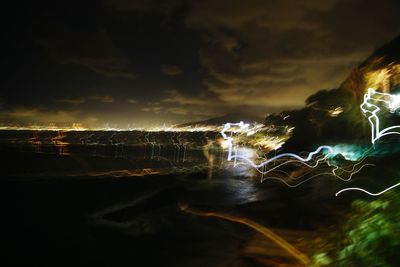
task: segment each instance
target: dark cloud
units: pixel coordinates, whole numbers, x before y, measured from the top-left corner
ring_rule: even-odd
[[[112,57],[104,58],[89,58],[81,57],[79,58],[71,58],[64,61],[63,63],[68,64],[75,64],[84,66],[88,68],[93,71],[109,77],[124,78],[133,79],[139,76],[132,72],[129,68],[129,61],[123,58]]]
[[[104,0],[103,2],[105,7],[113,8],[125,13],[128,12],[134,12],[152,14],[156,13],[157,14],[163,14],[167,15],[173,12],[178,8],[181,7],[185,0],[166,0],[162,1],[154,0],[137,0],[133,1],[129,0]]]
[[[38,41],[43,47],[49,51],[56,60],[63,64],[74,64],[86,67],[92,71],[110,77],[134,79],[139,75],[133,71],[130,65],[130,61],[115,45],[106,31],[102,28],[97,28],[88,32],[78,32],[69,30],[62,27],[55,27],[57,28],[46,37],[40,37]]]
[[[3,108],[4,104],[5,104],[5,100],[1,97],[0,98],[0,109]]]
[[[162,99],[163,102],[168,103],[175,103],[183,105],[206,105],[210,103],[209,98],[205,95],[197,95],[195,96],[185,95],[178,90],[176,89],[170,89],[172,90],[167,90],[164,92],[168,95],[166,98]]]
[[[285,1],[276,1],[193,1],[186,22],[187,26],[204,31],[205,44],[201,50],[201,62],[208,70],[211,76],[207,81],[208,89],[216,93],[222,101],[233,104],[245,103],[263,106],[267,109],[272,106],[282,105],[295,107],[302,106],[307,96],[321,89],[337,87],[347,75],[349,70],[371,53],[374,48],[400,33],[400,24],[396,23],[397,17],[400,7],[396,1],[346,1],[342,0],[322,1]]]

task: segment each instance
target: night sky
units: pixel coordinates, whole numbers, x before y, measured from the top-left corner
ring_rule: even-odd
[[[351,69],[371,54],[373,50],[400,34],[400,2],[396,0],[362,0],[260,1],[207,0],[197,1],[172,0],[158,1],[139,1],[119,0],[87,1],[12,1],[3,8],[2,25],[3,53],[1,63],[3,75],[0,94],[0,124],[50,122],[62,123],[79,122],[92,127],[106,125],[121,127],[137,127],[179,123],[206,119],[230,113],[248,113],[262,117],[269,113],[303,106],[306,98],[321,89],[330,89],[339,86]]]

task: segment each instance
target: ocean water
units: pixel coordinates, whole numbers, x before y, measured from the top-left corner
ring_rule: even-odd
[[[0,131],[0,146],[4,153],[29,153],[47,155],[61,155],[75,158],[78,166],[79,159],[86,169],[93,169],[93,171],[121,171],[122,176],[123,171],[147,169],[164,172],[183,171],[188,168],[204,168],[209,162],[208,156],[212,154],[213,162],[224,160],[226,153],[218,146],[218,141],[221,137],[218,132],[153,132],[131,131],[69,131],[65,132],[55,131]],[[75,167],[71,166],[69,171],[73,172]]]
[[[185,206],[199,210],[227,213],[252,219],[272,229],[286,229],[282,235],[296,246],[299,239],[310,234],[316,225],[333,221],[324,212],[324,207],[331,199],[332,195],[322,193],[329,187],[330,180],[308,184],[300,188],[290,189],[277,182],[260,183],[260,177],[244,167],[233,168],[231,162],[227,162],[227,152],[219,144],[221,137],[218,132],[127,132],[99,131],[87,132],[27,131],[0,131],[0,151],[3,155],[2,176],[0,183],[1,208],[3,216],[2,229],[8,229],[2,239],[8,244],[5,261],[13,265],[69,266],[80,264],[108,266],[262,266],[267,261],[296,265],[296,260],[275,245],[244,225],[219,219],[196,216],[183,211],[180,207]]]

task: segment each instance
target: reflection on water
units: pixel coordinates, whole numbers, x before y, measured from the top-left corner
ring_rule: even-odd
[[[207,205],[234,205],[257,201],[265,197],[266,192],[257,188],[258,182],[254,179],[243,177],[236,177],[230,176],[229,172],[217,172],[213,180],[199,180],[189,183],[189,189],[195,202]],[[192,179],[189,176],[188,179]]]
[[[235,159],[224,163],[225,164],[225,168],[230,170],[232,174],[233,175],[238,176],[249,177],[253,177],[257,175],[256,170],[256,169],[251,166],[247,161],[241,160],[237,160],[238,156],[240,158],[246,158],[255,162],[258,157],[258,156],[255,150],[251,148],[245,147],[236,147],[234,151],[235,155]]]
[[[108,131],[0,131],[0,146],[3,151],[25,152],[43,154],[69,156],[86,170],[85,174],[121,176],[128,176],[133,172],[137,175],[139,169],[150,169],[154,172],[164,173],[181,172],[193,172],[207,170],[208,178],[212,179],[214,170],[223,169],[229,170],[233,176],[248,176],[253,174],[253,170],[247,165],[240,162],[227,162],[226,157],[226,149],[221,146],[219,132],[172,132]],[[254,155],[254,150],[247,148],[239,148],[237,152],[246,155]],[[101,159],[109,159],[108,164],[103,164]],[[76,173],[73,168],[69,168],[72,173]]]
[[[207,173],[208,179],[193,180],[192,176],[187,176],[189,189],[202,203],[210,204],[215,203],[230,205],[258,201],[263,193],[257,187],[259,179],[251,179],[259,174],[249,165],[244,162],[236,161],[227,161],[227,149],[220,146],[221,135],[217,132],[151,132],[129,131],[125,132],[101,131],[71,131],[67,132],[57,131],[0,131],[0,144],[2,148],[11,151],[37,153],[41,155],[59,155],[63,157],[43,158],[47,161],[54,158],[55,164],[49,163],[38,169],[35,175],[35,168],[28,173],[32,175],[49,176],[65,175],[77,177],[83,176],[100,177],[137,177],[158,174],[178,174]],[[256,159],[257,155],[253,149],[242,147],[237,147],[236,154]],[[211,196],[205,192],[215,192]]]

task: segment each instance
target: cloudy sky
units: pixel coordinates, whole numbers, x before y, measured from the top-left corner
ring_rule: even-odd
[[[249,113],[263,116],[267,113],[301,107],[308,96],[319,90],[337,87],[353,67],[362,61],[376,48],[400,34],[400,2],[396,0],[323,0],[251,0],[247,1],[225,0],[175,0],[155,1],[114,0],[88,1],[16,1],[5,8],[2,25],[3,49],[0,100],[0,123],[65,122],[81,122],[87,125],[146,126],[194,121],[232,113]]]

